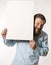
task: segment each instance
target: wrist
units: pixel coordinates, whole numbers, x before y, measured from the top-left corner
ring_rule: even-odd
[[[35,50],[36,48],[36,43],[34,47],[32,47],[32,50]]]

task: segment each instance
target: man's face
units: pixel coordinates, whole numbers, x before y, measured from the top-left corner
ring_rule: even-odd
[[[34,30],[35,28],[34,32],[37,36],[42,30],[43,26],[45,22],[45,21],[40,18],[36,18],[35,21]]]

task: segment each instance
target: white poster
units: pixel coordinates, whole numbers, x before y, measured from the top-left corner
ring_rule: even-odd
[[[20,0],[14,1],[15,0],[11,1],[7,1],[6,14],[7,19],[6,17],[7,21],[7,28],[8,30],[6,38],[9,39],[23,40],[32,40],[33,38],[33,24],[34,26],[33,22],[34,10],[34,1],[32,0]]]

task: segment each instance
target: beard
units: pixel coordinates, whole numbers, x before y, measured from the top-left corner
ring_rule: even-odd
[[[34,27],[34,36],[37,36],[41,33],[42,29],[43,28],[37,29],[39,28]]]

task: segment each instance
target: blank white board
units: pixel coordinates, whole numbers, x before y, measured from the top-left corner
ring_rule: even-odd
[[[33,38],[33,27],[34,23],[33,22],[34,8],[34,1],[32,0],[18,0],[16,1],[7,1],[6,13],[7,21],[7,28],[8,30],[6,38],[9,39],[22,40],[32,40]]]

